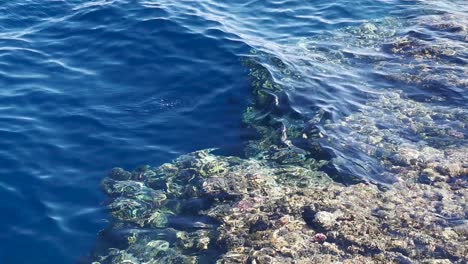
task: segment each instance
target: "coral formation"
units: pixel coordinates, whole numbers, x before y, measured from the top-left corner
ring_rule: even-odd
[[[408,263],[466,263],[468,254],[468,191],[468,146],[467,142],[468,112],[465,108],[447,107],[434,98],[426,101],[415,100],[396,90],[375,91],[357,111],[333,120],[321,109],[312,115],[300,115],[283,100],[287,92],[287,85],[302,79],[280,60],[257,53],[242,62],[250,69],[253,86],[253,103],[244,113],[244,123],[258,132],[258,138],[251,140],[246,149],[246,158],[213,155],[213,150],[203,150],[181,156],[172,162],[156,167],[145,166],[129,172],[119,168],[113,169],[101,184],[110,201],[107,206],[115,221],[102,235],[102,240],[119,241],[109,246],[103,246],[94,253],[94,264],[139,263]],[[323,36],[301,41],[295,49],[303,58],[348,67],[360,59],[372,64],[375,69],[386,69],[385,78],[425,87],[430,83],[439,82],[460,89],[466,89],[466,70],[457,59],[466,57],[466,39],[460,39],[460,35],[466,35],[466,26],[455,17],[444,15],[427,15],[417,21],[417,25],[435,31],[448,30],[465,43],[459,47],[443,40],[430,44],[416,36],[398,31],[402,22],[390,19],[377,22],[367,22],[358,27],[347,27],[335,36]],[[369,49],[387,55],[391,58],[383,61],[380,56],[352,55],[320,46],[321,42],[334,40],[355,47]],[[281,79],[256,62],[257,58],[267,59]],[[339,178],[359,178],[352,184],[342,182]]]
[[[441,173],[446,177],[434,183],[415,181],[399,181],[387,190],[381,190],[373,184],[358,184],[347,187],[334,182],[323,173],[297,166],[295,161],[279,163],[276,157],[267,154],[263,157],[248,159],[217,156],[204,150],[180,157],[173,163],[146,169],[141,178],[121,181],[109,178],[104,181],[105,189],[111,189],[115,197],[110,205],[112,215],[120,221],[133,224],[133,228],[150,231],[131,233],[127,236],[126,248],[122,250],[113,249],[96,260],[102,263],[139,263],[195,263],[214,253],[209,250],[220,249],[219,254],[210,262],[227,263],[312,263],[316,262],[373,263],[396,263],[416,261],[431,263],[443,260],[462,263],[468,252],[466,221],[466,204],[467,194],[464,188],[452,189],[452,183],[457,179],[464,180],[459,173]],[[142,200],[138,194],[143,190],[154,188],[154,200]],[[122,187],[139,185],[138,190]],[[126,204],[116,209],[115,203]],[[219,170],[206,169],[219,166]],[[168,199],[161,199],[163,192]],[[145,208],[145,214],[141,214],[141,208]]]

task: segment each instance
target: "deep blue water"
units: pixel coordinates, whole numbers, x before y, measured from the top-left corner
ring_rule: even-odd
[[[102,206],[104,198],[99,189],[99,183],[109,169],[118,166],[130,169],[143,164],[157,165],[172,160],[181,154],[200,149],[216,147],[229,154],[240,154],[243,145],[242,112],[249,103],[250,89],[248,71],[239,61],[253,49],[275,56],[305,76],[301,84],[289,84],[297,89],[289,94],[289,100],[296,110],[307,116],[319,108],[329,110],[338,115],[343,115],[361,104],[362,94],[371,88],[360,86],[363,81],[378,84],[378,90],[390,85],[386,82],[365,74],[366,70],[362,65],[351,70],[320,74],[304,66],[293,48],[300,39],[323,34],[337,34],[341,28],[358,25],[365,21],[386,17],[411,18],[421,13],[420,2],[399,0],[361,0],[309,1],[289,0],[267,1],[177,1],[101,0],[90,1],[68,0],[19,0],[0,2],[0,212],[0,263],[73,263],[94,248],[97,233],[108,225],[109,218]],[[452,104],[465,106],[467,93],[452,87],[439,93],[408,87],[408,95],[443,94]],[[450,10],[458,14],[463,1],[440,1],[447,3],[432,10]]]

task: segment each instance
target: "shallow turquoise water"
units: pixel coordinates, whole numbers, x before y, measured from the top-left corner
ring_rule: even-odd
[[[219,147],[222,153],[241,155],[245,141],[253,134],[242,127],[242,113],[251,99],[251,86],[248,71],[241,63],[241,58],[250,57],[269,71],[275,81],[285,87],[285,91],[278,95],[282,108],[277,111],[290,111],[305,119],[324,112],[330,121],[337,120],[361,108],[369,98],[389,90],[401,90],[405,96],[421,102],[434,101],[433,105],[467,109],[466,83],[455,84],[446,78],[439,78],[426,85],[401,82],[387,77],[394,73],[399,76],[400,61],[390,58],[384,50],[350,44],[355,40],[346,28],[360,26],[363,22],[390,19],[395,34],[410,35],[430,43],[449,41],[459,47],[457,61],[441,62],[449,68],[438,68],[443,74],[452,73],[460,80],[466,72],[467,52],[465,39],[454,38],[450,29],[436,31],[413,22],[432,14],[448,13],[466,22],[468,7],[464,1],[381,1],[374,0],[344,1],[230,1],[225,3],[213,1],[51,1],[23,0],[0,3],[0,118],[2,125],[0,132],[0,193],[2,217],[0,221],[0,263],[72,263],[89,252],[94,246],[97,233],[108,225],[109,218],[102,206],[104,198],[99,189],[99,182],[110,168],[119,166],[131,169],[142,164],[157,165],[171,160],[181,154],[204,148]],[[322,143],[329,149],[328,155],[342,158],[329,170],[343,178],[354,176],[371,181],[388,182],[375,176],[381,169],[376,161],[355,149]],[[376,59],[391,63],[378,70],[370,63]],[[332,51],[340,51],[340,57],[326,57]],[[345,137],[340,131],[333,131],[339,139]],[[279,61],[286,66],[287,71],[277,67]],[[370,168],[363,171],[361,162]],[[290,78],[291,72],[301,78]],[[466,138],[466,129],[459,132]]]

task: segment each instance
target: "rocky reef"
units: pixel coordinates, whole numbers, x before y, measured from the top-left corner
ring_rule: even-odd
[[[318,163],[289,148],[273,150],[255,158],[243,159],[213,155],[208,151],[201,151],[182,156],[173,162],[156,168],[144,167],[131,173],[115,168],[103,182],[103,188],[111,198],[108,208],[117,222],[111,232],[121,235],[123,249],[112,248],[96,257],[96,263],[326,263],[421,263],[463,263],[468,252],[466,240],[468,229],[466,201],[467,197],[466,187],[454,188],[453,182],[467,183],[460,173],[452,173],[442,170],[436,181],[399,181],[384,191],[372,184],[358,184],[347,187],[334,182],[324,173],[316,170]]]
[[[141,263],[421,263],[467,263],[468,249],[468,141],[468,112],[466,107],[447,107],[439,97],[417,100],[397,89],[372,90],[357,110],[337,118],[320,109],[309,115],[302,114],[287,103],[288,90],[301,80],[301,74],[277,58],[255,52],[243,61],[252,76],[252,104],[244,113],[244,125],[255,130],[259,136],[249,140],[244,158],[215,155],[213,150],[203,150],[181,156],[172,162],[157,167],[143,166],[131,172],[115,167],[103,181],[102,188],[109,198],[107,207],[114,220],[112,225],[100,234],[100,242],[92,257],[94,264]],[[405,83],[424,89],[435,83],[451,86],[440,89],[466,92],[466,68],[461,60],[466,59],[466,26],[458,18],[443,14],[422,16],[418,20],[406,22],[428,30],[449,32],[457,41],[451,42],[440,39],[430,42],[410,32],[400,32],[401,21],[389,19],[346,28],[333,37],[321,36],[300,41],[294,51],[305,59],[348,69],[360,63],[369,64],[378,71],[385,69],[385,79]],[[376,51],[358,55],[319,46],[324,41],[345,43],[349,46]],[[269,70],[258,60],[268,61]]]
[[[365,182],[348,186],[337,183],[321,170],[329,162],[312,158],[305,151],[294,146],[272,146],[253,157],[245,159],[215,155],[209,150],[200,151],[179,157],[172,163],[164,164],[157,168],[143,167],[131,172],[115,168],[103,182],[103,189],[111,198],[108,208],[117,222],[109,232],[121,235],[122,249],[111,248],[96,258],[96,263],[349,263],[465,263],[468,252],[467,189],[468,185],[467,146],[465,137],[468,118],[467,110],[442,107],[430,108],[425,104],[403,98],[399,92],[388,92],[371,101],[360,111],[337,122],[326,125],[324,140],[336,147],[349,148],[377,159],[385,170],[379,177],[392,177],[391,184],[379,186]]]
[[[467,16],[458,16],[447,14],[439,15],[427,15],[419,18],[412,23],[412,30],[400,35],[383,45],[382,50],[393,58],[390,60],[384,60],[376,63],[375,68],[382,76],[392,81],[396,81],[411,85],[416,85],[430,91],[438,91],[439,94],[448,93],[451,91],[459,91],[460,95],[468,88],[467,69],[465,65],[468,57],[468,38],[466,25],[468,21]],[[432,36],[431,39],[427,39],[428,34]]]
[[[442,152],[449,148],[459,148],[454,152],[463,153],[465,145],[467,113],[466,109],[467,75],[466,60],[468,56],[467,30],[465,26],[468,16],[437,11],[424,11],[428,13],[409,20],[383,19],[366,22],[359,26],[346,27],[335,32],[302,39],[287,52],[299,55],[283,56],[293,61],[289,63],[280,63],[266,54],[244,60],[244,64],[250,68],[255,90],[254,99],[263,93],[261,105],[256,102],[244,112],[244,123],[258,132],[260,137],[250,141],[246,151],[247,156],[253,156],[273,145],[302,149],[314,157],[333,159],[335,174],[357,175],[384,181],[386,171],[378,169],[384,163],[388,163],[387,155],[395,155],[397,145],[406,144],[401,148],[425,149],[427,155],[428,147]],[[292,106],[290,98],[295,94],[315,93],[318,102],[309,103],[311,108],[329,98],[327,89],[334,91],[332,87],[326,86],[326,80],[353,83],[354,93],[348,93],[350,103],[340,109],[338,104],[333,111],[322,109],[300,111],[297,104]],[[355,75],[363,74],[372,75],[378,84],[381,78],[385,86],[391,86],[385,89],[357,80],[350,80],[347,75],[340,76],[335,72],[351,72]],[[338,168],[342,158],[357,149],[364,156],[355,157],[353,168]],[[325,85],[321,90],[314,90],[315,79],[307,76],[320,76],[324,79],[320,83]],[[358,108],[354,113],[340,114],[357,104]],[[289,64],[301,65],[294,70]],[[456,107],[447,107],[445,102],[449,102]],[[386,145],[384,137],[392,137]]]
[[[325,139],[322,144],[332,147],[337,152],[354,152],[370,165],[360,164],[360,173],[379,181],[389,180],[393,182],[403,180],[413,182],[426,177],[420,175],[432,175],[427,177],[432,178],[437,174],[446,180],[441,174],[457,177],[468,174],[467,164],[467,139],[468,111],[463,108],[448,107],[419,102],[403,97],[401,90],[385,93],[370,101],[359,111],[336,122],[325,125]],[[334,163],[339,167],[342,157],[337,156]],[[371,169],[377,167],[384,168],[379,173]]]

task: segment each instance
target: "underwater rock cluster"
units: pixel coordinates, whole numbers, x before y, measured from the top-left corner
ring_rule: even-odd
[[[449,183],[461,175],[447,175],[447,179],[434,184],[406,181],[400,181],[387,190],[382,190],[371,184],[358,184],[347,187],[334,182],[324,173],[316,170],[315,160],[308,160],[292,149],[276,149],[274,153],[283,152],[287,157],[264,153],[261,157],[246,159],[213,155],[208,151],[201,151],[182,156],[172,163],[153,168],[140,169],[130,173],[116,168],[103,182],[103,188],[112,198],[108,207],[120,226],[115,224],[113,232],[122,235],[123,249],[111,249],[96,258],[96,263],[312,263],[318,262],[331,263],[411,263],[416,260],[422,263],[463,263],[468,252],[468,223],[466,219],[466,189],[453,189]]]
[[[363,62],[372,64],[376,74],[385,79],[403,84],[414,85],[433,92],[446,93],[450,90],[466,91],[468,85],[466,61],[468,57],[468,15],[455,15],[445,12],[434,14],[428,11],[428,14],[404,21],[396,19],[383,19],[366,22],[359,26],[350,26],[337,31],[332,35],[320,35],[303,39],[297,43],[299,49],[295,52],[299,54],[306,60],[333,65],[333,71],[336,67],[355,66]]]
[[[203,150],[181,156],[172,162],[156,167],[145,166],[130,172],[116,167],[102,182],[102,187],[109,199],[107,207],[114,220],[113,225],[101,233],[102,242],[93,255],[93,264],[142,263],[377,263],[467,263],[468,249],[468,146],[467,142],[468,112],[466,108],[446,107],[436,99],[421,102],[410,98],[398,90],[375,91],[358,110],[334,120],[319,110],[315,116],[302,116],[282,101],[288,83],[292,84],[301,78],[279,60],[269,57],[269,62],[283,78],[281,82],[268,70],[250,58],[243,61],[252,76],[253,102],[244,114],[244,124],[258,132],[258,138],[249,141],[244,158],[215,155],[212,150]],[[390,60],[357,56],[318,48],[318,42],[331,39],[325,37],[302,41],[298,46],[306,54],[314,54],[328,63],[348,66],[360,59],[372,62],[374,68],[385,67],[387,77],[423,87],[429,82],[438,81],[466,90],[466,71],[457,59],[466,55],[466,46],[456,46],[442,41],[430,45],[416,36],[397,32],[402,22],[395,20],[384,20],[379,23],[368,22],[358,27],[349,27],[336,35],[349,45],[393,55]],[[466,27],[453,17],[427,15],[417,24],[430,30],[445,30],[466,35]],[[340,175],[347,178],[365,175],[371,181],[357,180],[352,184],[339,180]],[[428,67],[427,71],[419,69],[411,71],[412,67]],[[456,70],[444,71],[443,66]],[[399,69],[411,75],[404,76]]]
[[[336,147],[352,148],[377,159],[393,178],[392,184],[380,188],[373,184],[364,183],[347,186],[335,182],[325,173],[319,170],[328,162],[312,159],[305,151],[293,146],[273,146],[249,159],[218,156],[207,150],[184,155],[173,162],[156,168],[142,167],[131,173],[115,168],[103,182],[103,189],[111,198],[108,208],[118,223],[112,228],[123,237],[123,249],[111,249],[97,258],[97,263],[372,263],[464,263],[468,251],[467,190],[468,184],[466,131],[468,116],[466,110],[441,107],[434,108],[403,97],[399,92],[388,92],[369,102],[362,110],[339,121],[325,126],[325,139]]]
[[[414,101],[401,96],[401,92],[395,91],[384,93],[373,101],[369,101],[361,110],[338,121],[324,126],[326,133],[326,144],[337,150],[359,153],[372,158],[375,162],[374,166],[383,166],[386,170],[380,174],[371,171],[367,172],[374,175],[370,178],[391,176],[393,181],[403,180],[415,182],[422,179],[434,181],[442,179],[446,180],[450,177],[461,177],[452,184],[467,180],[461,176],[468,175],[467,145],[468,113],[467,109],[439,106]]]
[[[468,21],[468,17],[464,16],[456,16],[448,14],[441,15],[428,15],[420,18],[412,24],[412,30],[396,37],[383,46],[382,50],[392,57],[392,59],[376,62],[375,69],[388,79],[437,91],[443,90],[446,92],[450,90],[466,91],[468,87],[468,81],[467,76],[468,71],[465,65],[468,57],[468,37],[466,24]],[[428,33],[432,36],[430,40],[427,39]]]
[[[400,144],[415,141],[426,142],[434,148],[444,144],[456,143],[460,146],[466,144],[466,105],[468,86],[466,60],[468,56],[467,27],[468,15],[453,15],[445,13],[433,14],[429,13],[403,22],[397,19],[385,19],[367,22],[359,26],[342,28],[332,35],[317,36],[299,41],[294,52],[301,55],[296,64],[311,63],[310,67],[301,67],[302,74],[306,75],[311,73],[304,70],[313,67],[322,67],[312,74],[319,74],[324,71],[329,75],[327,65],[331,65],[334,71],[345,71],[366,65],[371,65],[372,74],[392,82],[392,86],[402,86],[399,90],[391,89],[385,91],[368,88],[366,84],[358,84],[365,93],[355,97],[368,97],[363,109],[339,119],[323,109],[318,109],[314,115],[299,113],[281,98],[289,97],[290,91],[295,89],[282,79],[301,79],[301,75],[284,70],[286,63],[268,63],[268,71],[263,65],[264,57],[259,63],[250,58],[243,61],[250,70],[254,85],[254,104],[244,112],[244,124],[260,133],[258,139],[250,140],[246,150],[246,156],[254,156],[272,145],[298,147],[315,156],[327,156],[324,150],[329,148],[329,139],[339,136],[351,141],[363,141],[352,136],[371,132],[347,134],[343,131],[354,129],[346,127],[352,118],[371,119],[375,126],[390,126],[394,128],[384,130],[388,134],[395,133],[394,140]],[[366,156],[378,149],[374,146],[380,142],[382,135],[374,135],[368,140],[377,142],[360,147]],[[445,100],[460,105],[458,109],[443,108]],[[379,152],[394,152],[391,146],[381,146]],[[407,89],[417,95],[403,95],[401,89]],[[400,98],[400,94],[404,97],[421,97],[416,100]],[[256,103],[259,94],[263,94],[261,104]],[[370,126],[364,124],[365,129],[381,130]],[[374,157],[378,159],[386,153],[377,153]],[[382,174],[382,171],[372,171],[371,174]],[[362,111],[374,116],[367,118]],[[339,154],[335,159],[335,163],[340,162]],[[363,174],[354,170],[355,175]],[[375,116],[373,111],[383,116]],[[355,121],[354,126],[362,125]],[[328,156],[337,156],[336,152]],[[427,104],[418,103],[424,100]],[[327,134],[332,135],[324,140]],[[367,164],[359,164],[361,168]],[[420,149],[425,146],[415,146]]]

